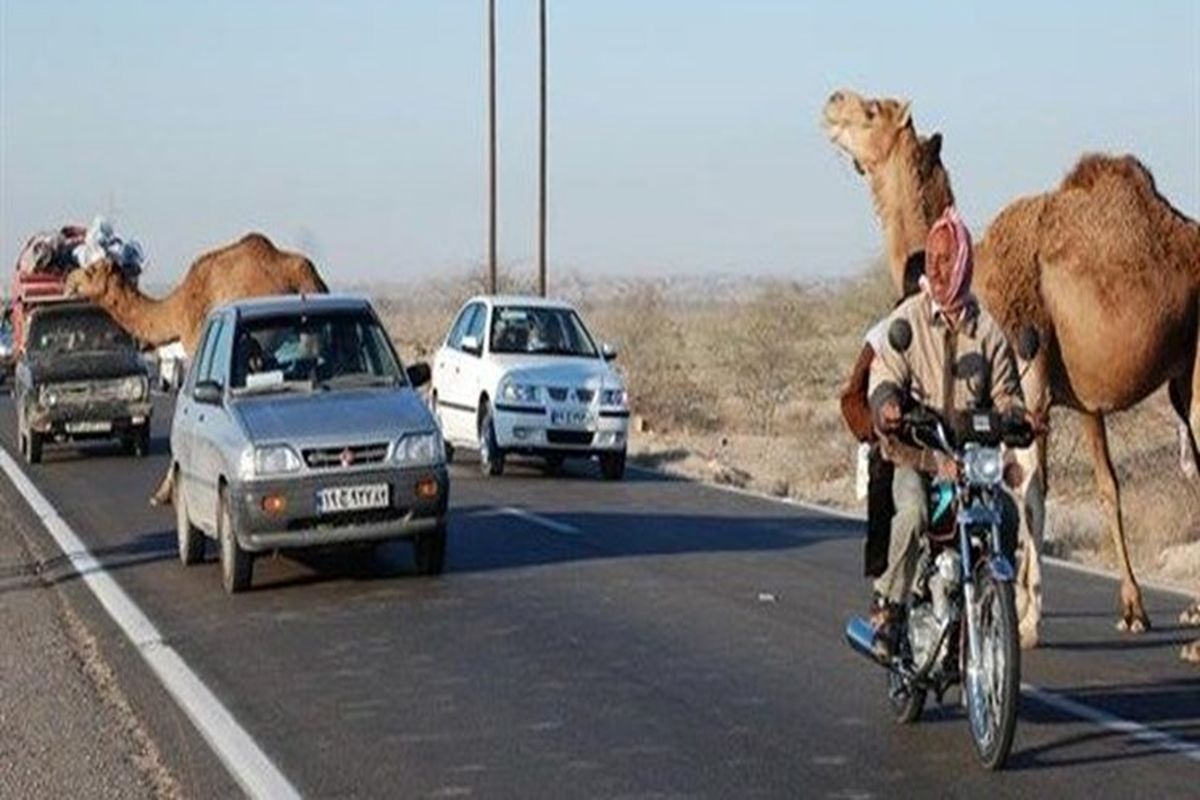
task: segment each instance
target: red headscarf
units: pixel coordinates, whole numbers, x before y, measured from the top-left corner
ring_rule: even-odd
[[[954,242],[955,256],[949,283],[944,296],[937,296],[927,278],[922,278],[922,285],[939,305],[947,311],[956,311],[962,307],[969,295],[973,272],[973,251],[970,233],[965,223],[958,214],[954,207],[949,206],[931,228],[927,241],[927,249],[934,236],[944,231],[948,232]]]

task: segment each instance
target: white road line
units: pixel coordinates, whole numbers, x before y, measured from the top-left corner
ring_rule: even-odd
[[[1180,755],[1193,761],[1200,762],[1200,744],[1185,741],[1153,728],[1124,719],[1066,697],[1026,683],[1021,684],[1022,691],[1039,702],[1072,716],[1091,722],[1107,730],[1122,734],[1132,739],[1154,746],[1161,750]]]
[[[254,798],[299,798],[300,794],[220,701],[171,646],[165,643],[154,625],[90,552],[77,535],[4,449],[0,447],[0,466],[110,617],[137,648],[152,671],[190,719],[230,773],[248,795]]]
[[[561,534],[576,536],[582,534],[581,530],[569,524],[516,507],[498,507],[496,510],[504,514],[520,518]]]

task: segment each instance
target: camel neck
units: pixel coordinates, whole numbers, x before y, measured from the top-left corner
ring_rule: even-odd
[[[871,174],[871,186],[877,212],[884,230],[886,254],[891,274],[898,291],[903,285],[905,262],[910,255],[924,249],[929,230],[936,219],[953,200],[945,174],[939,163],[935,175],[923,182],[919,165],[920,146],[915,134],[910,130],[904,132],[897,141],[889,158]]]
[[[176,292],[161,300],[147,297],[135,287],[126,283],[117,283],[103,296],[95,301],[102,306],[119,325],[145,344],[159,346],[179,338],[180,321],[175,307]]]

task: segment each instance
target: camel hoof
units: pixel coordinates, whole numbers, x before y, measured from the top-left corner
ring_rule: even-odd
[[[1179,621],[1182,624],[1188,626],[1200,626],[1200,602],[1197,602],[1180,614]]]
[[[1200,664],[1200,640],[1196,640],[1189,644],[1183,646],[1180,652],[1180,657],[1183,661],[1194,664]]]
[[[1119,620],[1116,624],[1116,628],[1119,632],[1134,634],[1140,634],[1150,630],[1150,622],[1147,616],[1142,615],[1140,616],[1127,616]]]
[[[1039,645],[1039,631],[1035,628],[1031,630],[1025,629],[1020,630],[1019,638],[1020,648],[1023,650],[1033,650]]]

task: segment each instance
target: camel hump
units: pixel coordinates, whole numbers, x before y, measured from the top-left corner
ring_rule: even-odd
[[[329,291],[327,285],[320,275],[312,261],[306,257],[301,256],[296,259],[294,280],[296,290],[301,292],[317,294],[325,294]]]
[[[1099,153],[1085,154],[1063,181],[1061,186],[1063,190],[1074,189],[1091,190],[1106,179],[1110,179],[1136,186],[1139,190],[1157,195],[1154,179],[1149,169],[1133,155],[1113,156]]]
[[[260,232],[255,231],[245,234],[236,244],[236,246],[275,251],[277,250],[273,242],[264,234]]]

